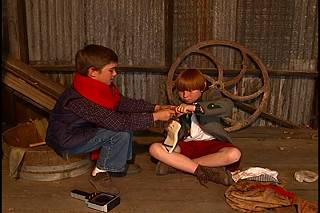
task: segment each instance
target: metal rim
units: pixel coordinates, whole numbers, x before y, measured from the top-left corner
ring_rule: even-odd
[[[208,59],[214,64],[216,65],[218,72],[218,76],[217,80],[216,80],[209,76],[205,75],[208,81],[212,83],[212,87],[219,90],[225,96],[236,102],[241,102],[246,101],[257,98],[262,95],[262,97],[259,105],[253,113],[247,118],[242,122],[234,120],[231,118],[226,118],[225,121],[231,125],[224,129],[229,132],[238,130],[243,128],[253,123],[266,108],[270,97],[270,81],[267,69],[258,56],[253,52],[247,48],[238,43],[232,41],[220,40],[210,40],[208,41],[200,42],[188,48],[180,54],[170,68],[168,74],[167,83],[167,93],[170,103],[174,104],[173,92],[174,86],[174,75],[180,65],[186,58],[192,54],[199,54],[206,57]],[[212,47],[214,46],[223,46],[235,49],[241,53],[242,59],[242,67],[239,74],[230,80],[226,81],[224,79],[224,70],[222,64],[215,60],[213,56],[209,53],[202,50],[203,48]],[[236,84],[242,79],[244,75],[247,70],[247,64],[250,59],[257,65],[261,72],[263,85],[259,90],[254,93],[250,95],[242,96],[229,92],[226,88]]]

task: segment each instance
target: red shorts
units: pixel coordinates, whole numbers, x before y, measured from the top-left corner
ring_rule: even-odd
[[[192,159],[200,157],[218,152],[221,149],[225,147],[233,147],[238,148],[232,144],[228,142],[225,142],[215,139],[211,140],[193,141],[184,142],[186,141],[179,141],[178,144],[180,146],[181,150],[181,154],[182,154]],[[236,162],[225,167],[229,170],[233,171],[239,168],[240,162],[240,160]]]

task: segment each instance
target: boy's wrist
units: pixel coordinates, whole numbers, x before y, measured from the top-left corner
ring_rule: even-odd
[[[200,104],[198,103],[194,103],[195,109],[195,111],[193,112],[197,113],[204,114],[204,110]]]
[[[155,105],[154,110],[155,112],[159,110],[160,109],[160,105]]]
[[[153,121],[157,121],[158,119],[157,113],[153,112],[155,113],[152,113],[153,119]]]

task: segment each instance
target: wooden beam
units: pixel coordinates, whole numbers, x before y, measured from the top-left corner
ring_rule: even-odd
[[[37,108],[45,112],[50,113],[50,110],[38,103],[34,101],[32,101],[34,100],[30,98],[25,95],[20,93],[17,91],[13,90],[13,88],[10,88],[14,91],[13,92],[12,94],[21,99],[31,104]]]
[[[119,66],[118,69],[121,72],[145,72],[154,73],[167,74],[169,70],[169,67],[163,66],[145,67],[147,66]],[[318,72],[293,71],[285,70],[268,70],[269,77],[284,76],[297,77],[314,78],[318,78],[319,74]],[[74,72],[74,65],[41,65],[31,64],[32,67],[42,72]],[[213,75],[217,75],[218,73],[217,69],[201,68],[195,68],[201,70],[204,74]],[[224,71],[225,76],[234,76],[238,74],[241,70],[232,69],[228,69]],[[262,73],[258,70],[248,70],[245,74],[257,76]],[[176,71],[179,73],[179,70]]]
[[[9,54],[9,40],[8,23],[8,11],[7,0],[3,0],[2,3],[2,13],[3,11],[2,18],[2,55],[5,56]]]
[[[26,63],[29,63],[28,48],[27,30],[26,17],[25,0],[7,0],[2,4],[5,4],[6,22],[7,20],[8,40],[9,38],[8,45],[9,49],[8,54],[12,55],[16,58]]]
[[[299,126],[288,121],[282,119],[276,116],[269,113],[263,112],[259,115],[263,118],[271,121],[285,127],[292,128],[299,128]],[[256,110],[256,108],[251,106],[251,105],[246,104],[241,102],[234,102],[235,106],[239,107],[242,110],[250,113],[254,113]]]
[[[174,1],[170,0],[166,0],[164,1],[165,7],[165,12],[164,10],[165,20],[165,27],[164,25],[165,31],[165,38],[164,36],[165,42],[165,66],[169,67],[172,63],[172,59],[173,45],[172,47],[173,41],[173,19]]]
[[[48,112],[53,109],[54,106],[56,102],[56,100],[48,95],[42,92],[28,83],[22,79],[14,75],[9,72],[8,72],[2,76],[2,82],[6,85],[23,95],[29,98],[25,99],[25,100],[30,102],[32,105],[34,101],[35,102],[43,107],[41,108],[44,109]],[[31,101],[28,100],[33,100]]]
[[[268,69],[268,75],[271,77],[281,76],[300,77],[316,78],[319,76],[318,72],[312,72],[300,71],[280,70],[274,70]],[[223,71],[225,76],[234,76],[241,72],[239,71],[241,70],[231,69],[227,69]],[[204,73],[210,75],[210,74],[217,75],[218,73],[219,72],[215,69],[203,68],[195,68],[200,70]],[[245,74],[246,75],[250,75],[257,76],[261,75],[261,70],[249,69],[248,70]]]
[[[168,72],[168,68],[164,66],[153,67],[141,66],[120,66],[116,69],[120,72],[144,72],[157,73],[164,73]],[[72,65],[38,65],[34,64],[34,65],[31,64],[30,66],[42,72],[49,72],[47,73],[54,72],[74,72],[75,70],[74,66]]]
[[[11,56],[6,57],[8,58],[4,58],[2,62],[2,66],[6,72],[2,74],[4,75],[5,77],[6,73],[11,73],[17,76],[22,79],[26,82],[34,87],[39,89],[42,92],[50,96],[55,99],[58,99],[61,93],[65,90],[64,86],[56,82],[55,82],[47,76],[44,75],[37,70],[31,67],[17,59]]]
[[[17,0],[17,11],[18,21],[17,19],[18,28],[20,51],[20,60],[24,62],[25,63],[29,63],[29,56],[28,41],[27,28],[26,13],[26,9],[25,0]]]

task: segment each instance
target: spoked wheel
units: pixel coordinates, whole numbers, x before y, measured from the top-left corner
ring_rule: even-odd
[[[225,96],[231,99],[235,104],[235,106],[249,109],[251,115],[240,121],[230,118],[225,118],[224,122],[229,125],[224,129],[229,132],[241,129],[253,123],[266,108],[270,95],[270,81],[267,70],[263,63],[257,55],[245,47],[235,42],[220,40],[208,40],[210,41],[200,42],[195,45],[190,47],[180,54],[172,65],[169,71],[167,81],[167,92],[169,100],[171,104],[177,104],[177,98],[174,94],[175,79],[179,66],[190,56],[196,54],[205,57],[214,67],[218,74],[217,78],[211,77],[210,75],[204,74],[205,78],[212,84],[209,89],[215,89],[220,91]],[[236,76],[226,79],[224,75],[224,70],[223,65],[216,60],[216,59],[208,49],[217,47],[222,48],[230,48],[235,50],[240,53],[241,58],[240,71]],[[249,67],[249,63],[255,66],[255,70],[260,71],[260,79],[259,88],[258,88],[250,94],[239,94],[242,89],[236,88],[242,85],[240,83],[246,72],[250,72]],[[257,101],[259,106],[252,106],[247,102],[257,105]]]

